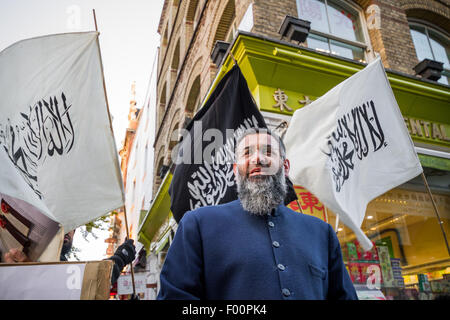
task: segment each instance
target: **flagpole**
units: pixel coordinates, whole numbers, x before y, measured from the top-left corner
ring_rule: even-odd
[[[134,271],[133,266],[131,261],[130,263],[130,267],[132,280],[133,290],[133,295],[136,296],[135,282],[134,275]],[[127,239],[130,239],[129,232],[127,217],[126,205],[123,206],[124,211],[125,225],[126,229]]]
[[[336,235],[338,232],[339,220],[339,216],[340,215],[336,214],[335,230]]]
[[[301,209],[301,205],[298,200],[298,198],[296,201],[298,205],[300,212],[301,213],[303,214],[302,207]]]
[[[98,35],[96,39],[98,49],[101,69],[103,86],[108,117],[109,117],[110,127],[112,134],[113,134],[112,122],[110,113],[109,106],[106,89],[102,59],[100,48],[99,39]],[[122,192],[124,203],[123,209],[124,209],[125,224],[127,239],[130,239],[129,232],[126,209],[124,192],[122,186]],[[132,262],[130,262],[130,267],[132,280],[133,290],[133,295],[136,296],[134,273]],[[93,9],[92,8],[95,27],[96,32],[98,32],[97,20],[96,19],[95,9]],[[120,173],[119,176],[121,176]]]
[[[237,61],[231,51],[231,49],[229,53],[234,63],[234,65],[238,65]]]
[[[443,222],[440,217],[436,204],[434,200],[430,189],[426,178],[423,172],[423,170],[421,174],[424,184],[431,199],[432,204],[435,212],[444,238],[447,248],[448,253],[450,256],[450,250],[447,238],[445,231],[443,227]]]

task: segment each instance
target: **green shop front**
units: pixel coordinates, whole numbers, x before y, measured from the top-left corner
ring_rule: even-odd
[[[420,176],[387,192],[369,203],[362,228],[375,245],[371,252],[364,252],[359,245],[353,232],[339,221],[334,213],[323,205],[317,197],[301,186],[294,186],[299,199],[289,205],[293,210],[315,216],[329,223],[335,230],[340,241],[346,267],[361,299],[422,300],[437,299],[450,296],[450,258],[445,238],[450,232],[449,224],[450,216],[450,88],[444,85],[391,71],[386,69],[388,78],[421,162],[437,208],[437,214]],[[232,55],[238,63],[247,81],[248,85],[270,128],[276,131],[287,126],[294,111],[310,103],[344,80],[363,68],[365,64],[319,52],[285,42],[241,32],[230,46],[229,51],[209,92],[233,65]],[[176,228],[170,209],[170,197],[167,192],[172,177],[169,171],[163,181],[149,211],[142,216],[138,239],[150,254],[157,254],[163,259]]]

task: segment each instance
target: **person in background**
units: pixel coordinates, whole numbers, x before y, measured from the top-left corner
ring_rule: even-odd
[[[343,262],[339,241],[330,225],[315,217],[298,213],[288,208],[283,204],[286,194],[286,179],[290,166],[283,143],[279,137],[273,134],[268,129],[254,128],[246,131],[236,139],[235,162],[233,166],[239,199],[222,205],[201,207],[185,213],[180,222],[172,244],[169,249],[160,276],[160,290],[157,299],[194,299],[217,300],[296,299],[318,300],[327,299],[357,299],[357,295]]]
[[[60,255],[60,261],[68,261],[68,257],[67,257],[70,252],[72,248],[74,233],[75,235],[75,230],[73,230],[65,234],[63,243]]]

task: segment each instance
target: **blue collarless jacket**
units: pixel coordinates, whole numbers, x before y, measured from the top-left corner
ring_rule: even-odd
[[[269,216],[255,216],[243,209],[239,200],[227,204],[200,208],[186,213],[180,221],[175,237],[166,257],[160,276],[160,291],[157,299],[198,299],[221,300],[298,299],[318,300],[327,299],[357,299],[356,293],[343,262],[339,242],[331,226],[317,218],[296,212],[281,205]]]

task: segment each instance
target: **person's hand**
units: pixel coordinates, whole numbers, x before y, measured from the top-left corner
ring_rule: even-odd
[[[134,244],[134,240],[132,239],[128,239],[122,244],[118,247],[114,255],[120,257],[123,261],[124,266],[134,261],[136,254],[136,250]]]
[[[13,263],[30,262],[30,260],[27,255],[20,250],[16,248],[12,248],[8,252],[4,254],[4,262],[7,263]]]
[[[113,256],[107,258],[114,261],[113,271],[112,274],[111,283],[114,284],[117,280],[124,266],[132,262],[135,258],[136,252],[133,239],[128,239],[122,244],[118,247]]]

